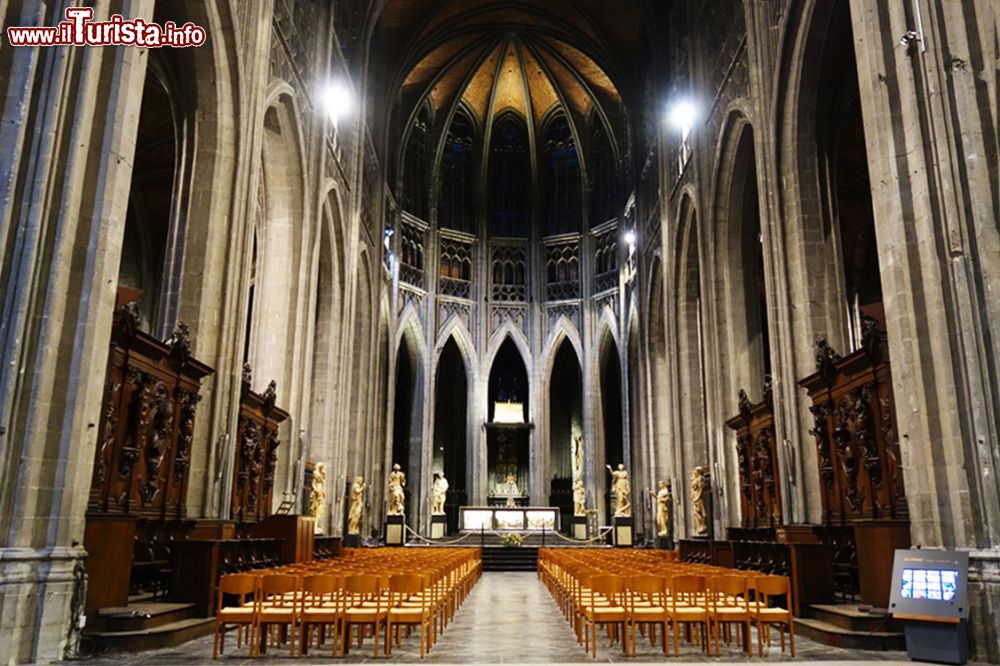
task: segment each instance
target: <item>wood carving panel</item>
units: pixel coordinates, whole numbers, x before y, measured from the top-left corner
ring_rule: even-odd
[[[743,528],[762,527],[773,527],[782,523],[782,502],[779,479],[780,473],[777,452],[777,442],[773,422],[773,410],[771,385],[769,377],[765,379],[764,398],[757,404],[751,403],[745,391],[741,389],[738,397],[739,413],[727,421],[727,425],[736,432],[741,514]]]

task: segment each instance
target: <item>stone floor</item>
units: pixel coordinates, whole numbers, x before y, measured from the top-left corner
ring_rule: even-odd
[[[591,658],[576,641],[574,633],[543,586],[538,581],[534,573],[486,573],[423,663],[568,663],[636,661],[641,662],[664,662],[664,655],[646,639],[638,640],[638,657],[626,659],[619,646],[610,647],[604,639],[599,644],[597,660]],[[123,664],[160,665],[212,662],[212,639],[211,635],[176,648],[136,654],[106,655],[88,661],[92,664],[118,666]],[[905,653],[865,652],[826,647],[798,635],[796,660],[815,662],[836,662],[836,666],[847,666],[847,662],[879,661],[885,664],[908,663]],[[249,658],[246,650],[234,651],[236,635],[230,635],[228,653],[219,660],[220,664],[300,663],[310,664],[331,663],[330,653],[316,651],[307,658],[292,660],[285,651],[274,647],[267,659]],[[790,656],[781,654],[776,644],[764,659],[743,657],[735,648],[724,649],[720,658],[705,657],[696,646],[681,642],[681,656],[668,659],[672,663],[726,661],[791,661]],[[419,641],[416,632],[394,649],[390,661],[408,663],[419,662]],[[372,658],[372,639],[368,638],[360,651],[356,647],[348,657],[335,660],[340,663],[386,662],[386,657]]]

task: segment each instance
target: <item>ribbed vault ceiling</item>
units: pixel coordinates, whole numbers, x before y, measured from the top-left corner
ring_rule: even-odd
[[[488,127],[495,116],[512,110],[531,122],[537,130],[548,113],[562,107],[572,125],[579,126],[593,111],[606,122],[613,135],[623,140],[622,72],[630,66],[638,32],[639,14],[631,0],[548,0],[531,3],[490,0],[389,0],[382,15],[383,38],[392,62],[400,63],[391,83],[398,94],[400,117],[406,122],[429,100],[436,117],[448,117],[460,102],[470,110],[481,127]]]

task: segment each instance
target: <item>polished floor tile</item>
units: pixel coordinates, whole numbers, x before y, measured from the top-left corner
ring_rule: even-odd
[[[789,654],[782,655],[776,643],[763,659],[743,657],[736,648],[724,649],[720,658],[706,657],[695,645],[682,642],[680,656],[667,659],[647,638],[637,641],[638,657],[626,658],[618,645],[610,646],[602,632],[596,661],[577,642],[574,632],[534,573],[485,573],[423,663],[476,663],[515,664],[519,663],[654,662],[773,661],[791,661]],[[100,665],[168,665],[212,662],[212,639],[209,635],[176,648],[136,654],[104,655],[88,662]],[[846,662],[873,661],[907,663],[905,653],[867,652],[830,648],[800,636],[796,640],[797,660],[816,662],[836,662],[837,666],[846,666]],[[293,659],[279,648],[273,648],[266,659],[250,659],[246,650],[234,651],[235,635],[230,635],[230,651],[217,663],[224,664],[298,663],[311,664],[334,662],[327,651],[315,651],[306,659]],[[403,641],[388,660],[399,663],[419,662],[419,641],[415,630],[410,638]],[[334,660],[339,663],[387,662],[385,657],[373,658],[371,638],[367,638],[362,649],[355,648],[348,657]]]

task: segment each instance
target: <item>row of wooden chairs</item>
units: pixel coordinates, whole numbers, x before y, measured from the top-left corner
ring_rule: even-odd
[[[356,630],[359,648],[369,633],[374,637],[373,655],[379,655],[380,636],[384,634],[384,653],[390,656],[393,643],[400,644],[400,627],[405,627],[407,637],[412,627],[419,627],[421,659],[426,654],[471,590],[482,572],[480,549],[431,548],[425,549],[384,548],[380,549],[346,549],[342,557],[328,561],[304,563],[221,577],[217,593],[213,658],[224,652],[226,632],[237,630],[237,648],[247,644],[251,655],[263,654],[270,644],[287,642],[290,656],[305,655],[314,644],[321,646],[330,638],[332,656],[346,655],[350,647],[352,630]]]
[[[539,557],[538,574],[575,630],[579,642],[596,657],[598,625],[604,625],[612,642],[620,641],[625,654],[636,655],[636,631],[647,632],[654,645],[658,629],[663,652],[669,656],[668,632],[672,634],[673,653],[677,656],[679,635],[683,629],[689,640],[696,629],[702,650],[720,655],[720,638],[730,645],[735,627],[744,653],[751,654],[751,624],[757,628],[758,655],[763,656],[764,642],[771,645],[771,628],[776,625],[780,637],[781,651],[785,650],[785,627],[788,631],[791,656],[795,655],[794,630],[789,579],[783,576],[768,576],[752,572],[700,564],[678,563],[672,554],[653,551],[621,551],[573,549],[541,549]]]

